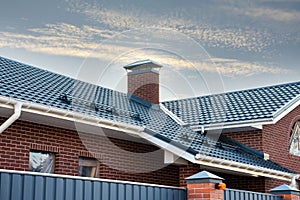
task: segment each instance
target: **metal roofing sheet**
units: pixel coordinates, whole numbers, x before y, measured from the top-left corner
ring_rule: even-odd
[[[274,114],[290,102],[295,98],[300,95],[300,82],[291,83],[278,85],[253,89],[210,95],[178,100],[162,102],[164,106],[178,117],[184,122],[190,125],[204,125],[223,124],[235,122],[252,121],[272,118]]]
[[[178,124],[161,110],[145,101],[135,98],[129,98],[126,94],[91,84],[80,81],[31,66],[5,58],[0,57],[0,95],[37,103],[96,116],[107,119],[145,127],[153,132],[155,136],[167,142],[171,142],[179,145],[195,155],[198,152],[210,156],[224,159],[272,169],[287,172],[291,171],[271,161],[267,161],[260,157],[249,153],[240,148],[231,145],[224,142],[211,141],[205,135],[195,132],[190,127],[183,127]],[[205,121],[207,116],[211,116],[209,103],[207,108],[200,104],[198,100],[190,99],[191,100],[174,101],[173,103],[178,106],[177,110],[188,108],[183,106],[191,101],[201,109],[206,111],[206,115],[202,115]],[[229,96],[217,95],[210,97],[199,98],[200,101],[204,101],[215,105],[220,99],[227,98],[231,98],[235,101],[242,101],[237,98],[238,94],[235,93]],[[299,89],[299,84],[293,84],[289,87],[278,87],[269,90],[292,91]],[[252,91],[258,93],[264,96],[267,91]],[[258,95],[254,100],[253,107],[255,107],[255,102],[260,101]],[[293,96],[290,91],[286,98],[290,99]],[[245,95],[248,93],[242,93],[239,95]],[[238,106],[235,103],[233,107]],[[281,101],[277,104],[281,105]]]

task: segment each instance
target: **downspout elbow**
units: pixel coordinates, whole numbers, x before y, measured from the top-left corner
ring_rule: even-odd
[[[297,174],[292,177],[290,186],[293,188],[297,188],[297,186],[296,179],[300,178],[300,174]]]
[[[18,102],[14,105],[14,114],[8,119],[0,126],[0,134],[2,133],[21,116],[21,113],[22,103]]]

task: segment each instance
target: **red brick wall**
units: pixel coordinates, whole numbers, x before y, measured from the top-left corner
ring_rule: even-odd
[[[225,179],[223,182],[226,183],[227,188],[243,190],[249,191],[260,192],[269,192],[265,190],[265,179],[267,178],[261,177],[254,177],[248,176],[234,175],[222,173],[215,172],[211,172]]]
[[[159,104],[159,74],[152,72],[146,72],[146,73],[130,75],[128,77],[128,93],[136,96],[141,98],[154,104]]]
[[[295,122],[300,119],[300,105],[296,108],[274,125],[264,125],[263,130],[259,131],[250,131],[230,133],[223,134],[228,137],[262,152],[269,154],[271,160],[285,167],[300,173],[300,157],[292,155],[289,152],[290,132],[292,127]],[[265,178],[264,185],[264,189],[267,193],[269,190],[282,184],[289,184],[289,182],[269,178]],[[257,191],[255,190],[251,189],[253,191]]]
[[[163,152],[158,150],[155,146],[148,144],[144,144],[116,139],[105,140],[105,138],[97,135],[91,135],[79,134],[75,131],[36,124],[23,121],[17,121],[4,132],[0,136],[0,169],[5,169],[27,171],[29,168],[29,154],[30,150],[37,150],[55,153],[55,173],[69,175],[78,175],[78,160],[80,156],[89,157],[97,157],[100,163],[99,171],[98,173],[100,178],[106,178],[111,179],[132,181],[159,184],[179,186],[179,176],[178,167],[173,165],[165,166],[163,163]],[[128,172],[139,171],[146,168],[146,172],[137,174]],[[110,142],[120,148],[112,148]],[[147,169],[159,169],[148,173]],[[93,149],[93,154],[89,153],[88,149]],[[3,123],[4,118],[0,118],[0,123]],[[116,149],[122,149],[126,151],[119,151]],[[122,172],[117,170],[122,168]],[[146,154],[144,152],[153,152]]]
[[[226,136],[233,139],[234,140],[246,145],[250,147],[259,151],[263,151],[262,136],[262,131],[260,130],[254,130],[256,131],[252,131],[236,132],[223,134]]]
[[[186,178],[195,174],[201,171],[200,167],[201,166],[197,164],[193,164],[189,162],[187,165],[180,166],[179,169],[180,186],[185,187],[186,185],[186,183],[185,178]]]
[[[266,192],[268,192],[272,189],[281,185],[285,184],[289,185],[291,183],[288,181],[279,180],[277,179],[265,178],[265,188]]]
[[[294,122],[300,119],[300,106],[299,106],[287,115],[275,124],[273,125],[267,125],[263,126],[263,148],[264,152],[270,154],[270,159],[290,169],[300,173],[300,156],[291,155],[289,152],[290,132]]]

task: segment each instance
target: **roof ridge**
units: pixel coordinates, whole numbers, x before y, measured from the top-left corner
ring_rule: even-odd
[[[163,101],[162,103],[168,102],[172,102],[188,100],[196,99],[201,98],[210,97],[221,96],[231,94],[239,93],[249,91],[261,90],[269,88],[274,88],[284,86],[298,84],[300,83],[300,81],[296,81],[294,82],[290,82],[284,83],[273,85],[259,87],[246,89],[231,91],[222,93],[210,94],[203,95],[192,97],[184,98],[175,100]]]
[[[140,100],[136,100],[139,99],[139,98],[133,95],[128,95],[127,93],[111,89],[112,88],[103,87],[103,86],[92,83],[91,83],[78,79],[55,72],[45,69],[40,68],[36,66],[18,61],[8,58],[4,57],[0,55],[0,60],[6,60],[10,62],[17,63],[21,66],[25,66],[33,68],[41,71],[46,72],[52,75],[56,75],[60,77],[69,79],[74,81],[74,83],[79,84],[88,84],[88,85],[96,87],[98,89],[103,89],[111,92],[115,94],[116,95],[122,95],[127,98],[129,100],[142,105],[149,108],[156,109],[157,111],[157,107],[153,104],[151,104],[151,103],[141,99]]]
[[[34,68],[38,70],[44,71],[49,73],[53,74],[70,79],[71,79],[78,82],[83,83],[84,83],[98,87],[105,89],[122,94],[127,95],[126,93],[111,89],[111,88],[100,86],[102,85],[97,85],[93,83],[91,83],[78,79],[65,75],[45,69],[40,68],[36,66],[30,64],[24,63],[20,61],[14,60],[6,57],[0,56],[0,59],[8,60],[12,62],[19,63],[17,64],[23,65]]]

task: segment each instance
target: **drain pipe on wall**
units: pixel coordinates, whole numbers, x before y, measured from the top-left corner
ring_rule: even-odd
[[[297,186],[296,179],[300,178],[300,174],[297,174],[292,177],[290,186],[293,188],[297,189]]]
[[[19,118],[21,114],[22,103],[18,102],[17,101],[14,105],[14,114],[8,119],[0,126],[0,134],[2,133],[12,124],[18,119],[19,119]]]

